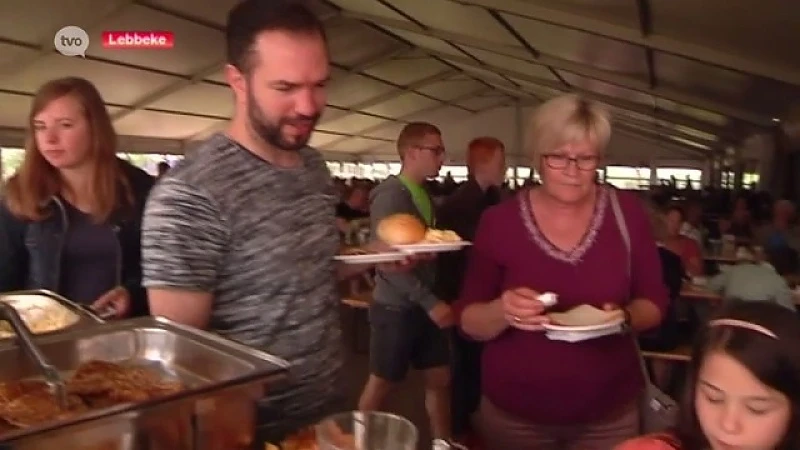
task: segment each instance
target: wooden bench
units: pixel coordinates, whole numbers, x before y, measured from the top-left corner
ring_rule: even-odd
[[[681,345],[673,350],[664,352],[650,351],[643,351],[642,354],[644,358],[649,360],[681,362],[689,362],[691,359],[691,355],[692,349],[690,345]]]
[[[684,344],[670,351],[658,352],[660,351],[643,351],[642,353],[649,372],[653,377],[654,371],[653,363],[659,362],[663,365],[661,370],[665,370],[665,372],[659,372],[663,378],[658,382],[662,390],[671,395],[679,395],[682,389],[683,383],[685,379],[687,367],[686,363],[691,361],[692,346],[688,344]]]
[[[370,305],[370,299],[361,298],[353,297],[346,297],[342,299],[342,303],[347,306],[352,308],[361,309],[368,309]]]

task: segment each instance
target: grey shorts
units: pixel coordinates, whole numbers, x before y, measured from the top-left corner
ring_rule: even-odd
[[[450,362],[450,331],[439,328],[422,308],[416,306],[406,309],[373,303],[370,308],[370,370],[373,375],[391,382],[398,382],[404,379],[410,367],[420,370],[449,366]]]

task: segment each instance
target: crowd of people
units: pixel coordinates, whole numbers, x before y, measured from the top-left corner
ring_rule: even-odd
[[[596,182],[595,170],[601,160],[610,128],[606,111],[577,97],[567,95],[539,107],[529,125],[531,158],[543,182],[503,196],[501,175],[484,190],[477,181],[486,169],[469,161],[488,138],[475,139],[466,150],[470,179],[437,202],[437,226],[453,229],[475,244],[463,254],[439,255],[436,277],[407,275],[418,282],[390,283],[376,288],[372,307],[371,376],[362,398],[362,409],[379,407],[374,398],[384,396],[412,363],[434,361],[451,368],[451,430],[458,436],[477,432],[487,449],[565,448],[608,449],[641,432],[641,400],[643,384],[637,349],[629,338],[618,336],[576,345],[551,341],[538,331],[548,319],[538,294],[557,291],[562,308],[588,303],[604,308],[619,310],[646,348],[673,347],[682,336],[671,327],[677,324],[676,308],[685,280],[706,273],[704,255],[721,237],[738,232],[732,224],[740,224],[746,191],[728,201],[727,191],[680,189],[667,185],[643,193],[622,191]],[[796,264],[779,264],[776,255],[796,255],[794,214],[786,200],[776,200],[773,213],[751,222],[753,234],[734,235],[740,244],[766,249],[771,264],[749,257],[712,280],[711,287],[725,279],[741,283],[743,270],[759,271],[763,277],[745,282],[751,294],[725,292],[725,307],[698,321],[698,343],[687,383],[698,382],[706,358],[721,367],[704,376],[721,394],[739,397],[744,392],[771,392],[769,402],[785,405],[789,391],[779,391],[764,378],[750,385],[727,384],[725,373],[766,373],[767,368],[752,366],[735,351],[731,352],[710,327],[767,330],[760,320],[786,324],[796,322],[793,303],[769,290],[772,280],[788,292],[787,282],[778,275],[797,272]],[[700,423],[709,430],[676,428],[675,433],[623,444],[628,448],[644,442],[698,449],[696,442],[748,443],[749,448],[774,448],[780,437],[789,439],[789,428],[783,436],[764,435],[746,414],[735,417],[736,429],[712,429],[715,406],[692,400],[681,407],[702,409],[706,415],[689,416],[693,428]],[[371,217],[373,226],[390,212],[420,213],[412,190],[392,176],[372,190],[370,184],[353,183],[347,193],[358,192],[360,218]],[[440,335],[431,325],[448,328],[434,299],[451,304],[455,327],[453,353],[445,359]],[[425,378],[432,428],[442,421],[441,372]],[[403,208],[388,208],[380,203],[388,184],[405,193]],[[769,209],[771,199],[758,193],[747,210]],[[393,354],[396,372],[385,372],[387,353]],[[796,365],[797,353],[772,354]],[[428,139],[441,139],[437,129],[429,128]],[[547,142],[557,142],[566,147],[548,151]],[[401,176],[414,164],[403,158]],[[499,142],[489,147],[502,156],[503,145]],[[798,372],[785,372],[786,380],[798,380]],[[435,297],[419,294],[424,285]],[[764,343],[750,335],[757,348]],[[429,375],[429,366],[416,364]],[[775,413],[776,423],[787,419]],[[631,247],[623,244],[625,232]]]
[[[119,318],[151,314],[212,332],[282,357],[291,363],[289,382],[273,388],[259,406],[262,427],[288,433],[343,408],[338,281],[374,271],[375,287],[370,313],[370,375],[359,401],[359,410],[378,410],[411,366],[423,371],[434,450],[465,447],[459,438],[474,432],[488,450],[605,450],[616,448],[729,449],[800,449],[800,324],[798,317],[770,301],[731,302],[701,323],[679,420],[661,434],[642,437],[642,400],[647,393],[633,336],[661,328],[674,300],[662,264],[662,248],[678,257],[680,270],[691,276],[701,270],[694,245],[706,247],[727,234],[779,255],[778,248],[797,251],[793,206],[778,201],[769,220],[758,197],[736,201],[729,219],[711,221],[693,206],[674,207],[674,192],[655,190],[650,199],[596,181],[613,129],[608,110],[575,94],[558,97],[539,106],[527,124],[525,150],[542,182],[513,189],[504,184],[505,154],[503,143],[489,136],[473,140],[466,151],[470,177],[464,184],[444,183],[431,194],[427,181],[437,176],[446,155],[445,137],[433,123],[408,123],[396,140],[402,171],[380,182],[342,184],[333,181],[320,153],[306,145],[325,107],[330,68],[325,29],[315,14],[297,2],[244,0],[230,11],[226,31],[226,78],[234,97],[234,114],[227,129],[205,140],[157,180],[116,157],[116,134],[100,93],[89,81],[74,77],[52,80],[38,89],[31,107],[25,161],[5,186],[0,207],[0,291],[46,288],[97,308],[111,307]],[[371,237],[382,218],[399,213],[411,214],[430,227],[453,230],[474,244],[462,253],[413,256],[393,263],[350,265],[334,262],[351,220],[365,220]],[[541,331],[549,311],[538,294],[557,292],[559,311],[588,303],[620,317],[629,332],[575,343],[549,340]],[[387,246],[370,238],[363,246],[379,253]]]

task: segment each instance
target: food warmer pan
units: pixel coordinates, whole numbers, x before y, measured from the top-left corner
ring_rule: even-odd
[[[0,450],[251,450],[256,444],[257,401],[266,395],[268,388],[286,377],[289,365],[286,361],[219,336],[175,323],[161,317],[148,317],[99,324],[94,327],[35,337],[34,341],[41,354],[66,377],[80,365],[89,361],[98,360],[145,366],[156,369],[166,377],[172,377],[182,382],[184,389],[164,397],[139,403],[118,405],[103,409],[97,409],[28,428],[14,428],[7,426],[0,430]],[[37,366],[20,345],[11,345],[0,349],[0,381],[21,380],[37,377]]]
[[[91,327],[104,322],[102,315],[94,312],[88,308],[71,301],[49,290],[25,290],[0,293],[0,301],[9,304],[15,308],[34,335],[41,335]],[[0,321],[0,346],[14,339],[15,334],[9,323],[4,321]]]

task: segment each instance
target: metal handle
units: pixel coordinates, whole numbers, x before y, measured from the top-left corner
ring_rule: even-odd
[[[95,315],[101,319],[101,320],[106,321],[114,319],[117,317],[117,309],[112,306],[107,306],[101,309],[92,309]]]
[[[50,364],[33,340],[33,335],[15,308],[8,303],[0,301],[0,319],[4,319],[10,323],[23,349],[38,367],[54,394],[62,410],[66,408],[66,395],[64,383],[55,367]]]
[[[95,308],[89,305],[80,304],[79,307],[84,311],[94,318],[100,321],[105,322],[117,318],[117,311],[113,306],[109,305],[99,309]]]

